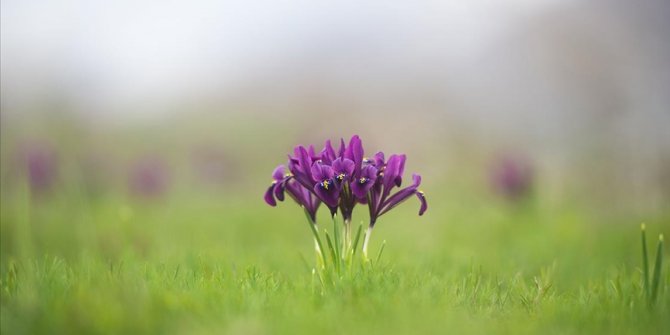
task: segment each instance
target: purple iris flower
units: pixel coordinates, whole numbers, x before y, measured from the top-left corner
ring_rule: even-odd
[[[273,182],[267,190],[263,199],[271,206],[276,206],[276,200],[283,201],[285,192],[288,193],[291,198],[302,207],[309,216],[312,223],[316,223],[316,213],[321,202],[317,197],[313,195],[311,191],[302,186],[294,177],[291,173],[284,173],[285,169],[283,165],[279,165],[273,172]]]
[[[417,174],[413,174],[413,184],[402,189],[391,195],[393,188],[401,186],[406,156],[404,155],[391,155],[387,163],[383,163],[383,154],[378,153],[374,162],[376,168],[379,172],[375,182],[368,193],[368,199],[367,199],[370,215],[370,227],[374,226],[378,218],[409,198],[413,196],[417,196],[421,204],[419,214],[422,215],[427,209],[427,203],[424,193],[418,189],[421,182],[421,177]]]
[[[317,154],[313,146],[298,146],[294,149],[293,156],[289,155],[287,165],[290,172],[285,174],[283,165],[278,166],[273,173],[273,182],[265,193],[264,199],[270,206],[276,206],[276,200],[283,201],[285,191],[306,211],[312,224],[316,224],[316,212],[321,202],[329,208],[333,220],[339,208],[343,218],[345,246],[351,246],[351,218],[356,204],[368,204],[370,221],[363,246],[363,253],[367,258],[367,248],[371,232],[378,218],[413,196],[418,197],[420,204],[419,216],[427,210],[427,203],[423,192],[418,189],[422,178],[415,173],[411,185],[393,192],[395,188],[401,187],[406,155],[391,155],[387,162],[383,152],[377,152],[371,159],[365,158],[362,142],[358,135],[354,135],[347,144],[341,138],[339,149],[335,150],[330,141],[326,141],[323,149]],[[322,248],[316,247],[319,252]]]
[[[338,209],[340,189],[335,182],[333,168],[320,162],[316,162],[311,169],[312,176],[316,183],[313,188],[317,196],[330,208]]]

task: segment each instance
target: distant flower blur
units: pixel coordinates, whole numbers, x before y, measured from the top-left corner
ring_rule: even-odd
[[[51,190],[57,178],[58,172],[58,163],[57,154],[51,145],[41,142],[37,142],[24,145],[19,152],[19,160],[21,168],[24,172],[33,193],[39,194],[47,192]]]
[[[524,157],[516,155],[507,154],[498,158],[492,164],[490,172],[490,179],[493,190],[498,194],[510,200],[518,200],[529,194],[531,190],[533,181],[533,173],[531,163]]]
[[[169,173],[167,165],[161,159],[149,157],[144,157],[131,166],[128,177],[129,187],[132,194],[144,197],[157,197],[163,195],[167,190],[169,182]]]
[[[235,180],[236,170],[235,160],[225,151],[218,147],[213,145],[201,145],[194,148],[191,154],[191,166],[194,176],[200,187],[206,187],[221,188],[231,183]]]

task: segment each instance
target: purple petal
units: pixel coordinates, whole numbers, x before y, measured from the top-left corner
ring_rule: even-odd
[[[384,157],[384,153],[380,151],[375,154],[374,157],[373,162],[374,160],[374,164],[379,170],[383,165],[384,167],[385,162]]]
[[[352,181],[350,185],[353,194],[359,201],[363,201],[367,196],[368,191],[374,186],[374,182],[366,179],[367,178],[359,178]]]
[[[276,185],[276,182],[273,182],[271,186],[269,187],[265,193],[264,198],[265,202],[269,205],[274,207],[275,205],[276,207],[276,202],[273,196],[273,191]]]
[[[330,140],[326,140],[324,148],[321,153],[321,159],[325,164],[329,164],[329,165],[337,158],[336,155],[334,148],[333,148]]]
[[[364,167],[363,167],[361,171],[360,177],[363,177],[369,179],[374,183],[376,180],[378,171],[376,167],[369,165]]]
[[[304,172],[308,172],[312,164],[312,160],[310,155],[307,149],[303,146],[300,146],[296,147],[294,151],[295,151],[297,162],[298,160],[299,168]]]
[[[284,165],[280,165],[274,170],[272,175],[274,180],[278,181],[283,179],[284,177]]]
[[[286,187],[286,183],[291,179],[289,179],[277,182],[277,184],[274,188],[274,197],[278,200],[283,202],[285,197],[284,194]]]
[[[397,192],[390,197],[386,200],[384,202],[381,207],[382,207],[379,216],[389,211],[415,194],[418,193],[417,189],[421,182],[421,176],[417,174],[413,174],[413,184]],[[422,206],[423,209],[423,203]]]
[[[339,198],[339,192],[332,181],[324,180],[324,181],[316,183],[314,187],[315,192],[319,197],[327,206],[332,208],[337,207]]]
[[[332,166],[335,175],[344,174],[347,176],[351,176],[354,170],[355,166],[354,162],[351,160],[344,158],[337,158],[332,162]]]
[[[383,184],[386,190],[390,190],[396,182],[396,178],[399,176],[400,166],[404,160],[403,155],[394,155],[396,154],[390,156],[384,171],[383,180]]]
[[[321,181],[332,179],[334,174],[333,169],[329,166],[324,164],[318,163],[316,163],[312,165],[311,170],[311,175],[314,180],[318,182]]]
[[[400,187],[400,186],[402,182],[402,176],[404,172],[406,157],[404,154],[400,156],[401,158],[398,165],[398,173],[397,175],[394,179],[396,186]]]
[[[345,154],[347,148],[346,147],[344,140],[341,138],[340,142],[340,146],[338,152],[339,153],[338,156],[343,158]]]
[[[320,155],[317,155],[315,149],[316,148],[312,145],[309,145],[308,149],[308,153],[312,161],[316,161],[320,159],[321,158]]]
[[[375,185],[376,177],[376,168],[370,165],[368,165],[362,169],[361,174],[357,179],[352,180],[351,184],[350,184],[352,192],[360,202],[366,201],[368,191]]]
[[[349,159],[353,161],[355,165],[354,175],[357,175],[358,171],[361,169],[364,152],[361,141],[358,135],[354,135],[350,140],[349,145],[345,151],[344,157]]]

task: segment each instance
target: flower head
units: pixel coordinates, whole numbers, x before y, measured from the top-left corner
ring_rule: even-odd
[[[309,216],[312,222],[316,222],[316,213],[321,202],[318,198],[317,198],[308,190],[297,181],[292,173],[284,173],[285,169],[284,165],[279,165],[272,174],[273,180],[270,186],[267,190],[264,196],[265,202],[274,207],[277,203],[276,200],[283,201],[285,198],[285,191],[299,205],[304,208],[305,211]]]
[[[415,174],[411,185],[393,192],[395,187],[401,187],[406,159],[406,155],[391,155],[386,162],[384,152],[378,152],[370,159],[364,157],[364,151],[361,139],[355,134],[347,144],[341,138],[338,150],[333,147],[331,141],[326,141],[323,149],[317,154],[313,146],[297,146],[288,158],[288,169],[290,173],[284,174],[284,166],[280,165],[273,173],[273,181],[265,194],[265,201],[272,206],[276,206],[276,200],[283,201],[284,192],[288,192],[291,197],[308,212],[313,222],[316,222],[316,211],[321,201],[327,206],[333,216],[340,210],[345,222],[349,222],[356,204],[367,204],[370,212],[370,226],[374,226],[378,218],[409,198],[416,195],[421,204],[419,216],[427,210],[427,203],[423,192],[418,189],[422,178]]]

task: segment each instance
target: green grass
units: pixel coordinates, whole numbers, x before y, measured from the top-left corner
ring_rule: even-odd
[[[229,194],[176,189],[163,199],[145,201],[129,198],[120,193],[94,197],[83,196],[74,189],[38,199],[17,188],[4,190],[2,201],[1,325],[3,334],[157,333],[310,334],[485,333],[546,333],[661,334],[670,331],[670,270],[665,256],[655,307],[648,307],[640,251],[639,222],[626,218],[609,223],[578,205],[548,206],[539,201],[513,206],[482,196],[443,192],[428,196],[431,206],[424,218],[416,216],[417,204],[409,203],[380,219],[371,240],[370,258],[376,258],[384,240],[387,244],[381,259],[366,267],[356,263],[351,270],[323,284],[311,268],[315,262],[313,237],[299,208],[287,201],[272,209],[262,203],[262,184]],[[655,252],[658,232],[668,234],[668,216],[659,215],[647,220],[647,240]],[[332,223],[322,211],[319,223],[332,232]],[[366,218],[354,217],[355,224]]]

